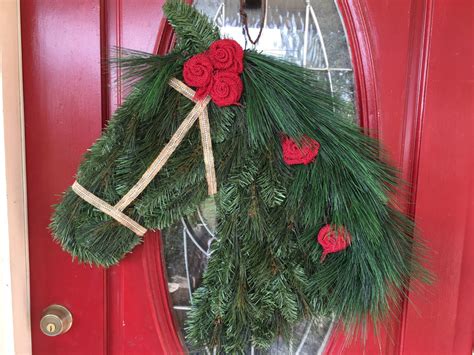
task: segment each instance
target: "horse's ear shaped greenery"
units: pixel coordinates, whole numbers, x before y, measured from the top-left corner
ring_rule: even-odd
[[[411,220],[391,205],[390,198],[400,189],[396,171],[384,161],[378,143],[361,132],[360,128],[347,118],[347,104],[329,92],[309,70],[247,49],[244,58],[244,71],[241,76],[244,88],[240,105],[220,108],[212,103],[208,105],[218,187],[215,199],[218,213],[217,241],[213,242],[211,256],[200,287],[195,291],[187,325],[188,338],[193,344],[226,353],[243,352],[251,344],[260,349],[268,348],[277,336],[287,336],[298,322],[318,316],[332,316],[342,320],[350,331],[365,325],[370,317],[375,325],[391,313],[390,307],[398,303],[413,279],[429,281],[431,276],[421,265],[425,252]],[[123,69],[124,80],[131,85],[131,91],[121,107],[115,112],[103,134],[85,155],[77,173],[77,181],[95,195],[113,206],[134,185],[170,139],[194,104],[167,84],[172,77],[182,79],[183,63],[191,56],[206,50],[212,42],[219,39],[219,32],[206,17],[181,1],[169,0],[163,8],[177,35],[177,47],[167,56],[158,56],[119,48],[121,55],[114,63]],[[208,195],[199,127],[195,124],[153,181],[123,213],[150,230],[165,228],[194,212]],[[50,224],[55,240],[79,261],[107,267],[117,263],[142,240],[137,235],[85,201],[68,188],[56,209]],[[320,143],[319,153],[315,161],[307,165],[286,165],[283,160],[280,140],[283,133],[297,140],[306,135]],[[318,231],[327,224],[344,227],[351,234],[351,243],[345,250],[327,256],[321,263],[322,249],[317,240]]]

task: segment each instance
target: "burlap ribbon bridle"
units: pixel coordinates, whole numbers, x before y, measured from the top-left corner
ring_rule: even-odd
[[[187,133],[198,119],[200,128],[208,190],[209,195],[214,195],[217,191],[217,184],[215,172],[207,105],[211,101],[209,96],[204,99],[199,101],[194,99],[195,92],[181,81],[173,77],[169,82],[169,85],[183,95],[196,103],[163,149],[134,186],[113,206],[93,194],[82,186],[76,180],[72,186],[72,190],[81,198],[132,231],[139,236],[143,236],[148,230],[123,213],[123,212],[144,190],[159,172],[179,145]]]

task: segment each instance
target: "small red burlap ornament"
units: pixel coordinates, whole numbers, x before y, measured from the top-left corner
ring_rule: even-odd
[[[317,237],[318,243],[323,247],[323,253],[320,261],[323,262],[327,255],[331,253],[335,253],[345,249],[350,245],[352,239],[350,234],[346,231],[344,227],[339,227],[335,231],[331,225],[324,225],[319,232]]]
[[[184,63],[183,72],[183,77],[186,84],[196,88],[195,99],[200,100],[210,95],[213,102],[220,107],[234,105],[238,104],[243,90],[243,85],[239,75],[243,70],[243,60],[244,52],[242,48],[236,41],[229,39],[222,39],[212,43],[208,51],[196,55],[192,57]]]
[[[207,55],[203,54],[197,54],[185,62],[183,68],[183,73],[184,81],[190,86],[199,88],[206,87],[211,83],[213,72],[213,66],[210,60]]]
[[[214,67],[219,70],[224,70],[230,72],[234,72],[240,74],[243,70],[243,60],[244,52],[242,48],[235,40],[227,39],[224,39],[213,42],[210,47],[209,46],[208,55]]]
[[[306,165],[314,161],[319,152],[320,144],[315,140],[305,136],[302,140],[300,144],[296,143],[294,140],[287,136],[285,136],[282,140],[283,159],[286,164],[291,165],[295,165],[302,164]]]
[[[237,74],[232,72],[219,72],[214,75],[212,84],[210,92],[211,99],[216,105],[220,107],[239,104],[240,97],[243,89],[242,82]]]

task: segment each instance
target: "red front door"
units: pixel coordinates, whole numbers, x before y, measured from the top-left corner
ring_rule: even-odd
[[[150,354],[177,353],[183,350],[171,311],[163,265],[161,239],[157,233],[147,233],[144,244],[138,247],[117,266],[107,270],[77,264],[53,242],[47,228],[53,204],[59,200],[58,194],[71,184],[81,156],[99,135],[104,123],[123,98],[119,87],[100,62],[108,57],[110,47],[119,46],[147,51],[166,51],[171,38],[162,20],[161,0],[82,0],[72,1],[50,0],[24,0],[21,5],[29,218],[31,306],[33,349],[36,354]],[[367,353],[440,354],[466,354],[472,351],[474,285],[469,273],[474,261],[473,228],[473,183],[474,174],[472,142],[474,138],[473,109],[472,0],[401,0],[386,2],[375,0],[337,0],[351,49],[358,108],[361,124],[380,138],[411,187],[410,196],[404,201],[406,210],[414,215],[420,229],[433,251],[431,267],[437,275],[437,283],[422,295],[410,295],[415,306],[407,305],[397,314],[403,322],[391,322],[391,328],[382,333],[380,344],[371,336],[366,348]],[[42,309],[53,303],[63,304],[72,312],[74,321],[70,332],[57,337],[47,337],[38,329]],[[329,351],[340,352],[343,336],[335,335],[328,347]],[[355,344],[344,353],[360,353],[362,344]]]
[[[33,344],[35,354],[159,354],[172,349],[176,351],[181,347],[168,306],[167,287],[162,267],[160,238],[157,234],[148,233],[147,243],[139,247],[117,267],[106,270],[76,263],[53,242],[47,229],[53,204],[57,202],[60,194],[73,180],[76,168],[84,152],[99,135],[108,116],[122,100],[122,94],[114,83],[113,73],[107,73],[100,61],[107,58],[112,46],[122,46],[151,52],[164,36],[161,8],[163,1],[65,1],[23,1],[22,6],[23,60],[25,91],[25,103],[30,246],[31,284],[31,311]],[[73,326],[67,334],[49,338],[40,332],[39,324],[42,310],[54,302],[66,306],[73,314]]]

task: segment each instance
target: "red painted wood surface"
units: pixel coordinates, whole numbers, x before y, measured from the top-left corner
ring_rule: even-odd
[[[427,2],[426,27],[423,32],[425,53],[420,69],[423,73],[419,101],[420,110],[416,167],[416,189],[414,193],[414,212],[419,228],[427,237],[434,254],[432,265],[438,279],[427,299],[414,294],[412,298],[416,307],[407,307],[402,345],[402,352],[409,354],[425,353],[452,354],[469,354],[473,351],[474,293],[474,282],[472,274],[474,267],[474,117],[474,70],[473,39],[474,2],[440,0]]]
[[[125,95],[100,65],[110,54],[109,47],[120,46],[163,53],[169,48],[172,38],[169,28],[162,23],[161,0],[108,0],[46,1],[24,0],[21,5],[30,244],[31,284],[31,307],[33,346],[36,354],[174,354],[182,350],[170,309],[159,234],[147,234],[145,243],[139,247],[118,266],[105,271],[71,262],[71,258],[52,242],[47,228],[52,204],[58,201],[58,194],[71,184],[81,156],[99,135],[104,123]],[[371,333],[366,344],[357,342],[344,349],[344,335],[336,334],[332,339],[327,352],[350,354],[468,354],[472,348],[474,283],[469,271],[473,268],[474,252],[473,231],[473,187],[474,173],[472,144],[474,140],[473,113],[473,66],[472,40],[473,5],[471,0],[407,0],[387,1],[365,0],[338,0],[352,52],[358,106],[362,124],[368,133],[381,139],[391,158],[411,187],[406,198],[400,200],[403,208],[414,216],[420,229],[433,251],[432,269],[437,275],[437,283],[424,294],[409,294],[414,305],[400,305],[403,309],[395,314],[401,321],[392,320],[377,340]],[[61,303],[74,313],[74,324],[70,332],[60,337],[49,338],[41,334],[38,326],[41,309],[52,303]]]
[[[468,271],[474,267],[474,244],[471,237],[474,226],[473,204],[474,158],[472,144],[474,140],[473,107],[474,90],[473,55],[472,39],[474,14],[472,0],[425,0],[400,0],[389,2],[353,0],[338,0],[347,30],[353,56],[355,77],[362,125],[373,135],[381,139],[393,163],[400,168],[402,177],[409,182],[408,195],[398,199],[403,209],[414,217],[421,233],[432,251],[430,267],[437,276],[437,282],[425,291],[409,294],[410,302],[402,305],[401,311],[395,310],[394,317],[381,332],[378,339],[370,332],[366,345],[359,341],[346,348],[343,334],[335,334],[326,353],[362,354],[470,354],[473,346],[474,282]]]
[[[34,354],[102,354],[106,349],[105,328],[105,274],[103,270],[71,262],[71,257],[65,253],[53,242],[47,229],[52,210],[50,206],[58,201],[58,194],[73,182],[73,176],[82,155],[101,130],[101,104],[100,67],[97,62],[100,57],[100,36],[99,7],[88,1],[71,3],[60,0],[42,1],[25,0],[21,5],[23,65],[28,205],[32,338]],[[60,337],[49,338],[41,333],[39,325],[42,309],[53,303],[59,303],[71,310],[74,316],[74,324],[70,332]]]
[[[125,95],[114,80],[113,73],[108,73],[100,63],[108,59],[112,46],[121,46],[151,52],[155,49],[164,53],[171,42],[170,29],[164,25],[161,8],[163,1],[139,0],[120,0],[44,1],[24,0],[21,7],[22,23],[28,194],[29,213],[31,282],[31,311],[34,354],[173,354],[183,352],[170,308],[159,234],[148,233],[145,244],[137,248],[119,265],[107,270],[77,264],[52,241],[47,227],[52,210],[50,206],[59,200],[59,194],[73,182],[76,169],[82,155],[100,134],[104,124]],[[66,334],[51,338],[42,334],[39,329],[39,321],[42,309],[53,303],[63,304],[72,311],[74,319],[73,328]]]

